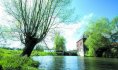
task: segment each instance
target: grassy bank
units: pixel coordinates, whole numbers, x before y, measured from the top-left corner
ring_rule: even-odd
[[[1,70],[38,70],[39,62],[35,61],[29,57],[23,56],[25,57],[17,56],[3,56],[0,58],[0,62]]]
[[[54,52],[46,52],[35,50],[32,52],[31,57],[25,57],[27,56],[21,57],[20,55],[22,52],[22,50],[17,50],[5,48],[0,48],[0,70],[38,70],[39,62],[35,61],[32,59],[30,58],[33,56],[46,56],[51,55],[55,56],[57,54]]]
[[[25,57],[27,56],[21,57],[20,55],[22,51],[23,50],[12,50],[8,49],[0,48],[0,70],[38,70],[39,62],[35,61],[32,59],[30,58],[32,57]]]
[[[1,48],[0,49],[0,56],[2,56],[6,57],[14,55],[15,56],[19,55],[22,51],[18,50],[12,50]]]
[[[12,50],[8,49],[0,48],[0,56],[7,56],[16,55],[20,55],[22,52],[22,50]],[[57,54],[54,52],[46,52],[35,50],[34,49],[31,55],[32,56],[46,56],[51,55],[55,56]]]

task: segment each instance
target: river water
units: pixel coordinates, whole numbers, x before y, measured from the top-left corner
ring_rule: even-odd
[[[33,59],[40,62],[41,64],[40,63],[39,68],[46,70],[118,70],[118,59],[108,58],[101,58],[87,57],[72,56],[34,56]]]

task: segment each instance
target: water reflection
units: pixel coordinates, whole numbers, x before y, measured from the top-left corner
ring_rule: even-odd
[[[36,56],[32,58],[35,60],[40,61],[41,65],[40,63],[39,68],[41,68],[47,70],[118,70],[118,59],[103,58],[96,58],[90,57],[86,58],[88,57],[84,58],[85,57],[81,58],[83,57],[73,56]]]
[[[65,62],[65,66],[64,70],[68,70],[66,69],[71,70],[84,70],[84,59],[76,56],[68,56],[64,57],[65,59],[64,58]]]
[[[99,58],[87,57],[89,58],[85,58],[84,60],[85,64],[84,62],[85,66],[85,70],[118,70],[118,59],[108,58]]]

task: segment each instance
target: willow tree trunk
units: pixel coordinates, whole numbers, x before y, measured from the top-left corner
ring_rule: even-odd
[[[25,40],[25,48],[23,50],[22,54],[20,55],[24,56],[25,56],[25,55],[29,57],[31,54],[35,46],[38,42],[37,43],[37,38],[30,37],[26,37]]]

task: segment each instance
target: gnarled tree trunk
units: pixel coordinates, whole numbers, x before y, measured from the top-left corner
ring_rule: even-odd
[[[25,49],[24,47],[23,51],[21,55],[23,56],[27,55],[29,57],[30,56],[32,51],[37,43],[38,43],[38,39],[36,38],[30,37],[26,37],[25,40],[26,44],[25,42]]]

